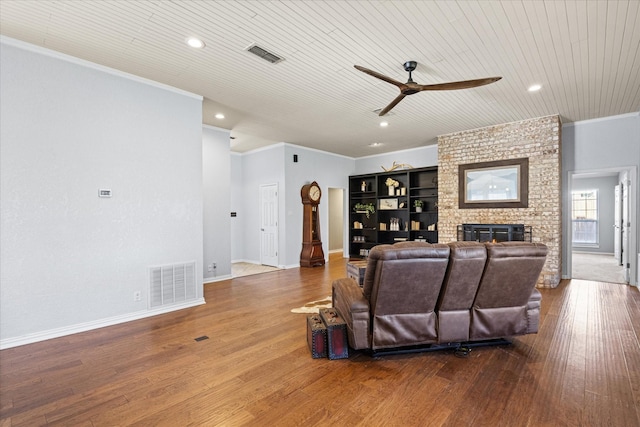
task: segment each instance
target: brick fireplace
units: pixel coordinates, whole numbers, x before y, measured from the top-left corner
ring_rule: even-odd
[[[458,226],[462,224],[525,224],[531,227],[531,241],[545,243],[550,248],[538,287],[555,287],[559,284],[561,275],[561,125],[559,116],[554,115],[444,135],[438,138],[439,185],[438,194],[439,216],[438,225],[440,243],[458,240]],[[528,207],[504,208],[460,208],[458,174],[460,165],[528,157]]]

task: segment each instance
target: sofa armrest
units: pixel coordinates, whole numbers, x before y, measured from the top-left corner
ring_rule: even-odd
[[[369,312],[369,304],[363,294],[362,289],[354,279],[350,278],[342,278],[334,281],[332,288],[332,298],[333,306],[336,307],[336,298],[340,298],[340,303],[344,304],[349,307],[349,312]]]
[[[355,349],[365,349],[370,347],[370,308],[368,300],[364,297],[362,289],[354,279],[348,278],[342,278],[333,282],[332,289],[332,299],[333,305],[338,311],[347,324],[348,337],[350,346]]]
[[[541,299],[541,294],[535,287],[527,303],[527,334],[533,333],[537,333],[539,326],[540,315]]]
[[[541,293],[536,289],[534,288],[530,297],[529,298],[527,305],[528,308],[533,308],[540,307],[540,304],[542,297]]]

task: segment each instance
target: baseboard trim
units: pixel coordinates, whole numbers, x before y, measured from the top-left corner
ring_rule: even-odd
[[[206,303],[203,297],[198,299],[191,301],[149,310],[141,311],[69,326],[25,335],[18,337],[4,339],[0,340],[0,350],[34,343],[60,337],[88,331],[141,319],[201,305]]]
[[[213,277],[208,277],[203,279],[203,284],[205,284],[217,282],[230,279],[232,278],[232,275],[230,274],[221,276]]]

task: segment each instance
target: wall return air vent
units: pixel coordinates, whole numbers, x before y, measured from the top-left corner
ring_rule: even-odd
[[[187,263],[159,266],[154,266],[149,268],[150,279],[149,300],[149,306],[152,308],[179,303],[197,299],[195,274],[196,270],[196,262],[189,262]]]
[[[246,50],[251,53],[269,62],[274,64],[283,61],[284,59],[273,53],[268,51],[265,49],[260,47],[255,44],[251,44]]]

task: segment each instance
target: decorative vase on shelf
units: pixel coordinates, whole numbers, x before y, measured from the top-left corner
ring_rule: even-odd
[[[401,189],[401,191],[400,195],[404,195],[402,196],[406,195],[406,187],[401,187],[400,191]]]
[[[415,207],[415,211],[419,213],[420,212],[422,212],[422,207]]]
[[[388,186],[388,195],[393,196],[395,195],[395,187],[393,186]]]
[[[362,181],[361,186],[361,190],[362,192],[366,192],[367,190],[367,185],[365,181]]]

